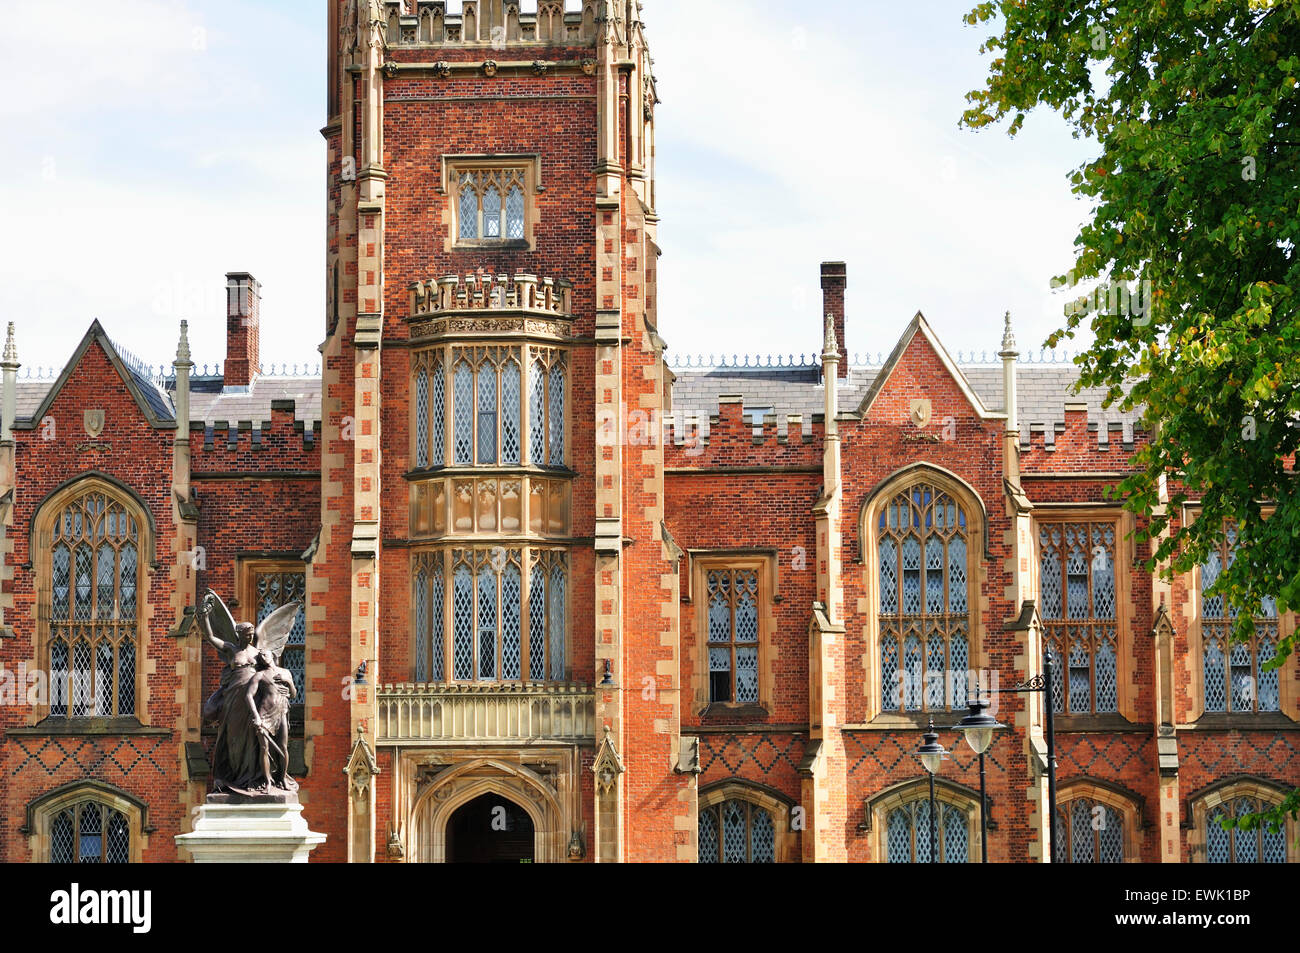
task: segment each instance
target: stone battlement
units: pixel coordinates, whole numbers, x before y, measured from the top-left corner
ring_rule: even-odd
[[[599,0],[539,0],[534,11],[524,11],[522,3],[511,0],[463,0],[460,14],[448,13],[446,0],[388,0],[380,5],[386,25],[385,40],[389,48],[442,47],[485,47],[498,50],[513,47],[595,46]]]
[[[485,274],[449,275],[410,284],[410,314],[414,317],[424,317],[446,312],[492,310],[538,312],[553,316],[571,316],[573,284],[566,280],[522,274],[513,276]]]
[[[272,402],[272,419],[263,421],[244,420],[236,421],[217,420],[210,424],[197,420],[191,422],[191,447],[197,459],[201,455],[209,461],[224,454],[238,454],[274,451],[305,466],[319,449],[321,424],[317,421],[308,422],[297,418],[295,401],[290,400],[277,400]]]
[[[1047,423],[1030,421],[1027,428],[1022,430],[1020,444],[1023,452],[1028,460],[1039,454],[1058,455],[1072,455],[1078,453],[1093,457],[1098,453],[1113,453],[1123,456],[1116,459],[1124,459],[1148,436],[1140,427],[1120,421],[1089,421],[1086,403],[1066,403],[1063,422]]]

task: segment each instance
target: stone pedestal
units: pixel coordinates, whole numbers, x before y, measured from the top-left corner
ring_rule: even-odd
[[[295,796],[242,797],[227,795],[210,795],[204,805],[195,809],[195,819],[192,832],[175,837],[177,845],[190,853],[196,863],[305,863],[311,851],[326,840],[326,835],[311,831],[302,815],[303,808]]]

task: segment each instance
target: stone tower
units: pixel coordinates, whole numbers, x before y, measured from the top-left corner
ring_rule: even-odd
[[[328,160],[327,313],[323,388],[322,537],[308,581],[313,648],[308,664],[309,802],[349,817],[346,859],[440,860],[481,849],[463,829],[477,802],[499,799],[513,829],[533,829],[536,860],[590,857],[604,861],[693,859],[693,775],[679,773],[677,577],[672,544],[663,527],[663,453],[657,426],[666,373],[655,319],[654,84],[637,2],[541,2],[535,14],[503,0],[465,0],[458,16],[443,2],[330,1]],[[343,860],[344,843],[334,839],[324,850]]]

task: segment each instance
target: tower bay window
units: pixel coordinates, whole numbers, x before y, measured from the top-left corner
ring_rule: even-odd
[[[564,467],[566,462],[566,354],[553,348],[531,347],[484,346],[437,348],[415,353],[412,372],[414,464],[420,469],[443,466],[531,466]]]
[[[568,626],[568,560],[564,551],[496,546],[423,552],[414,556],[412,581],[415,679],[421,682],[463,681],[472,682],[560,681],[565,678]]]

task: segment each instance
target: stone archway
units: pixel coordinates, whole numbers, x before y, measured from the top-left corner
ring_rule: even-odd
[[[446,863],[532,863],[535,858],[535,830],[527,811],[511,800],[494,793],[486,793],[461,805],[448,818],[445,831]]]
[[[516,828],[531,825],[533,837],[531,859],[539,863],[563,861],[567,838],[561,808],[555,793],[542,778],[526,768],[493,759],[485,759],[463,764],[449,771],[418,799],[411,813],[414,850],[412,860],[427,863],[443,863],[452,859],[450,847],[459,850],[465,841],[457,841],[457,832],[452,826],[461,809],[487,796],[499,799],[488,803],[490,807],[504,807],[507,819],[513,815]],[[523,851],[516,847],[514,860],[523,860]],[[494,858],[487,856],[482,859],[490,863]]]

